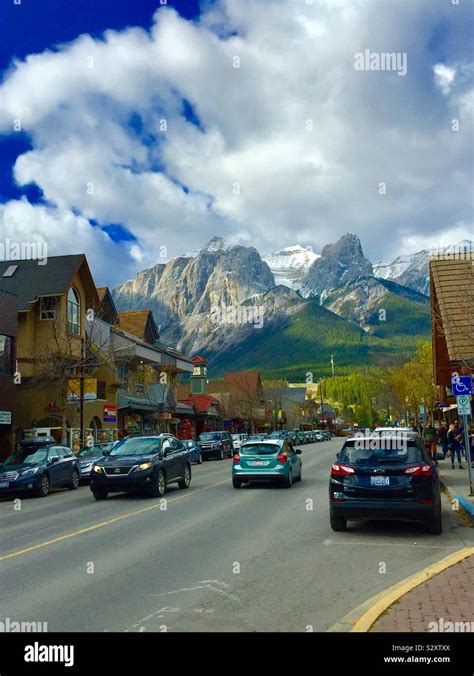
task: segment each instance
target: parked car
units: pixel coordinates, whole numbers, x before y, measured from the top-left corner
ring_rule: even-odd
[[[192,440],[187,440],[183,442],[186,447],[188,451],[190,463],[202,464],[202,455],[201,450],[199,446],[196,441]]]
[[[209,457],[213,457],[222,460],[226,457],[232,457],[234,450],[232,439],[229,432],[225,431],[214,431],[212,432],[204,432],[199,435],[198,442],[203,459],[208,459]]]
[[[71,449],[52,440],[43,438],[38,440],[28,440],[19,442],[16,452],[5,460],[0,467],[0,495],[26,493],[30,493],[39,497],[46,497],[52,488],[65,487],[74,490],[78,488],[80,479],[80,464]]]
[[[324,436],[321,430],[316,430],[315,435],[315,440],[318,442],[325,441]]]
[[[232,434],[232,438],[234,450],[235,450],[240,448],[242,443],[243,443],[249,439],[249,435],[245,433],[235,433],[237,434]]]
[[[257,434],[249,435],[248,440],[257,441],[261,441],[265,440],[269,438],[267,434],[265,433],[255,433]]]
[[[377,439],[372,435],[362,438],[347,439],[332,466],[329,486],[330,516],[331,527],[336,531],[346,530],[347,520],[368,519],[383,519],[420,522],[425,523],[430,533],[441,534],[442,528],[440,485],[437,465],[426,453],[422,440],[414,435],[401,440],[399,436],[382,436]]]
[[[170,484],[177,483],[180,489],[187,489],[191,482],[191,466],[188,450],[183,443],[171,434],[162,434],[158,435],[128,437],[115,445],[108,455],[93,465],[91,473],[90,488],[96,500],[102,500],[107,498],[109,493],[124,492],[144,492],[153,497],[162,497]]]
[[[321,430],[321,435],[322,433],[323,440],[331,440],[331,433],[327,430]]]
[[[80,483],[87,483],[90,479],[91,468],[93,464],[109,454],[116,442],[109,442],[107,443],[99,443],[89,447],[85,447],[78,452],[75,456],[79,459],[81,472]]]
[[[285,440],[268,440],[261,441],[249,441],[243,444],[240,450],[234,454],[232,469],[232,479],[234,488],[240,488],[242,484],[252,482],[278,482],[289,488],[296,481],[301,481],[302,475],[302,462],[300,457],[301,449],[294,449],[291,443]]]
[[[270,434],[269,438],[272,439],[287,439],[289,434],[286,430],[275,430]]]

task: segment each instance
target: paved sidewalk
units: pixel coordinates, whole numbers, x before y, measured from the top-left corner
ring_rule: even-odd
[[[474,554],[460,562],[453,565],[412,590],[391,606],[377,619],[370,629],[371,632],[424,632],[437,631],[441,632],[454,631],[474,631]]]
[[[463,465],[464,469],[459,469],[458,464],[455,464],[455,469],[452,469],[450,459],[439,460],[439,468],[441,480],[451,500],[457,500],[459,508],[467,523],[474,525],[474,496],[469,496],[469,483],[468,472],[465,459],[463,457]],[[472,470],[474,480],[474,467]]]

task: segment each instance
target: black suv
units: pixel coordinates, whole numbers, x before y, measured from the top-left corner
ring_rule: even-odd
[[[191,482],[191,469],[188,450],[182,442],[172,435],[168,434],[128,437],[116,444],[107,456],[96,463],[92,466],[90,482],[90,488],[96,500],[106,499],[109,493],[120,492],[145,492],[154,497],[160,497],[164,495],[169,484],[177,483],[180,488],[184,489],[188,488]]]
[[[370,436],[358,435],[347,440],[332,466],[329,487],[330,511],[330,521],[333,531],[346,530],[347,520],[372,519],[409,521],[425,523],[430,533],[438,535],[442,532],[440,480],[437,466],[426,453],[422,440],[416,435],[402,433],[393,435]]]
[[[225,431],[213,431],[211,432],[204,432],[200,434],[197,442],[201,450],[202,459],[207,459],[210,457],[214,457],[222,461],[226,457],[228,458],[233,457],[234,449],[232,438],[229,432]]]
[[[17,452],[6,459],[0,467],[0,495],[20,493],[31,493],[40,497],[46,497],[52,487],[67,487],[74,490],[78,488],[80,479],[80,464],[70,448],[59,444],[52,438],[38,438],[24,441],[18,443]]]

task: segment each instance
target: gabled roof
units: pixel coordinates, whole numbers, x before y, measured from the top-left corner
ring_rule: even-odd
[[[433,321],[445,340],[450,363],[469,362],[474,359],[474,253],[468,253],[462,258],[456,259],[442,258],[430,260],[430,272],[432,287],[432,297]]]
[[[259,371],[252,371],[248,371],[228,372],[224,374],[224,383],[234,386],[236,389],[240,390],[249,396],[258,396],[261,392],[262,385]]]
[[[0,261],[0,281],[2,288],[17,295],[18,301],[18,311],[28,311],[33,303],[41,296],[56,296],[65,294],[71,284],[74,277],[79,271],[82,265],[89,284],[96,294],[94,282],[84,254],[48,257],[46,263],[41,266],[37,260],[22,260]],[[13,274],[7,277],[2,276],[10,266],[18,266]]]
[[[122,330],[139,338],[149,343],[154,344],[159,340],[159,333],[151,310],[148,309],[136,310],[118,312],[119,321],[119,325]]]
[[[108,287],[101,287],[96,289],[99,299],[99,305],[98,316],[104,321],[112,325],[118,324],[119,316],[114,302],[112,296]]]
[[[220,405],[220,402],[215,398],[209,395],[203,394],[193,394],[195,395],[190,395],[185,399],[178,400],[190,406],[194,406],[198,413],[208,413],[212,405]]]

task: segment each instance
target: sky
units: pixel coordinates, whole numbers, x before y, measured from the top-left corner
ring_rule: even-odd
[[[0,15],[0,241],[46,241],[49,255],[86,252],[97,283],[113,286],[133,276],[139,270],[202,246],[216,234],[231,244],[253,245],[263,254],[299,243],[318,251],[347,232],[359,235],[366,255],[375,263],[428,247],[454,243],[474,236],[472,191],[473,165],[474,59],[472,49],[474,3],[465,0],[129,0],[1,0]],[[395,55],[384,66],[383,54]]]

